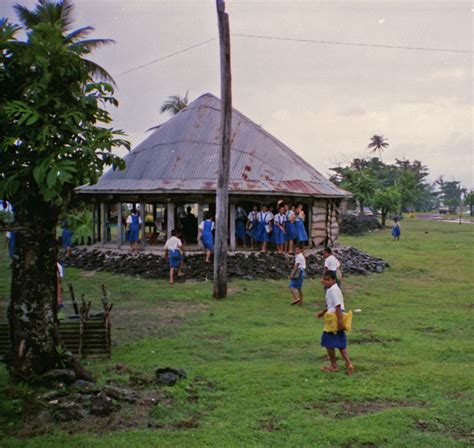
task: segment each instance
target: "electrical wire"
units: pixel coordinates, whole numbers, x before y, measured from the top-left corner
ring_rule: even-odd
[[[148,66],[170,58],[191,50],[198,47],[206,44],[217,39],[218,38],[214,37],[205,41],[195,44],[173,53],[164,56],[141,65],[135,67],[118,74],[117,76],[121,76],[132,72]]]
[[[474,50],[466,50],[443,48],[417,47],[413,46],[390,45],[382,44],[375,44],[361,43],[338,41],[322,40],[306,39],[292,38],[273,36],[257,35],[234,33],[231,36],[243,37],[255,39],[277,40],[295,42],[313,43],[331,45],[365,47],[382,48],[395,49],[410,50],[423,51],[440,52],[463,53],[474,53]]]

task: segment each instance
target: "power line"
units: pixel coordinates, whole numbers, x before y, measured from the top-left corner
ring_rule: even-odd
[[[473,54],[474,50],[465,50],[442,48],[419,47],[409,46],[390,45],[380,44],[373,44],[337,41],[321,40],[305,39],[291,38],[272,36],[242,34],[236,33],[231,36],[243,37],[257,39],[277,40],[295,42],[300,42],[321,44],[346,46],[367,47],[380,48],[397,49],[408,50],[425,51],[440,52],[463,53]]]
[[[172,53],[151,61],[147,63],[140,65],[125,71],[115,76],[121,76],[132,72],[148,66],[162,61],[191,50],[198,47],[206,44],[212,41],[216,40],[217,39],[215,37],[205,41],[192,45],[176,52]]]

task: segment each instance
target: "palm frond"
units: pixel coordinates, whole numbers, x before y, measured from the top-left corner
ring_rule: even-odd
[[[173,115],[175,115],[181,110],[188,106],[188,95],[189,89],[185,96],[181,97],[180,95],[172,95],[167,98],[164,102],[160,108],[161,113],[169,112]]]
[[[40,21],[39,17],[34,13],[24,6],[19,4],[15,4],[14,7],[13,7],[19,20],[25,27],[30,28],[38,24]]]
[[[65,42],[68,43],[75,43],[77,40],[82,38],[86,36],[95,29],[92,27],[88,26],[86,27],[80,28],[71,32],[64,37]]]
[[[74,3],[70,0],[62,0],[62,2],[58,3],[60,7],[60,19],[62,30],[65,32],[69,30],[74,21],[73,15],[74,11]]]
[[[88,39],[73,43],[68,47],[75,51],[79,54],[86,54],[97,48],[107,45],[116,43],[111,39]]]
[[[87,59],[82,59],[88,72],[92,78],[97,80],[102,81],[108,82],[116,87],[116,84],[113,78],[104,68],[92,61]]]

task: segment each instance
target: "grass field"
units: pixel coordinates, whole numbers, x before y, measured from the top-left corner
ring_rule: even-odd
[[[172,289],[163,281],[151,281],[100,273],[92,275],[71,268],[66,274],[79,293],[99,298],[101,283],[108,283],[116,317],[113,337],[117,344],[111,360],[90,361],[88,366],[103,383],[118,362],[149,375],[159,366],[183,367],[190,377],[167,390],[170,399],[155,406],[153,417],[162,427],[102,432],[98,438],[93,429],[72,435],[58,430],[27,439],[15,437],[28,404],[26,399],[15,398],[4,368],[0,365],[0,397],[6,397],[0,405],[1,447],[176,447],[255,447],[465,447],[474,445],[473,260],[474,226],[406,219],[402,223],[401,242],[391,242],[389,229],[356,238],[343,237],[340,243],[354,246],[389,262],[391,266],[384,274],[346,277],[345,290],[346,308],[363,310],[354,317],[354,331],[349,334],[349,352],[355,365],[355,374],[349,378],[341,371],[330,375],[319,370],[326,362],[318,342],[323,324],[313,316],[323,305],[323,291],[318,279],[305,281],[306,304],[302,307],[290,307],[286,281],[232,281],[230,298],[218,302],[211,299],[211,283],[178,283]],[[0,275],[0,297],[7,296],[9,277],[6,256],[2,252]],[[191,398],[191,383],[198,398]],[[126,381],[128,376],[121,375],[117,380]]]

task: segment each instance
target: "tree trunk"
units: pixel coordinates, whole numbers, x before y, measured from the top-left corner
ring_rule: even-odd
[[[229,202],[228,195],[228,189],[230,169],[230,147],[232,115],[231,75],[230,60],[230,42],[229,21],[228,14],[225,13],[225,5],[223,0],[216,0],[216,4],[218,20],[220,43],[221,83],[221,137],[220,144],[221,150],[219,154],[219,169],[216,196],[216,236],[214,258],[214,281],[213,296],[216,298],[225,298],[227,295],[227,272],[228,206]]]
[[[362,201],[359,201],[359,211],[360,209],[359,213],[360,215],[364,215],[364,205]]]
[[[10,376],[13,381],[22,380],[28,381],[50,369],[55,367],[56,361],[57,329],[56,313],[57,309],[57,258],[56,227],[58,220],[58,213],[51,205],[43,202],[38,197],[16,210],[15,219],[16,237],[15,254],[12,266],[11,293],[8,314],[10,328],[11,352],[7,360]]]
[[[387,211],[383,211],[382,209],[381,219],[381,223],[382,227],[385,227],[386,221]]]

